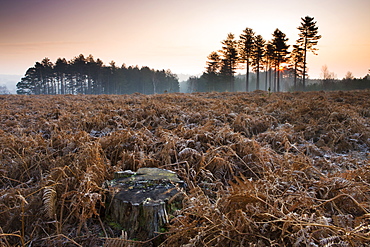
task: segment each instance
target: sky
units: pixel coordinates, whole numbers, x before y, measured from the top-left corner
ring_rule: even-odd
[[[309,54],[307,63],[309,78],[320,78],[321,70],[324,65],[341,80],[349,70],[356,77],[364,77],[370,68],[370,0],[260,0],[103,0],[0,0],[0,74],[13,75],[22,75],[37,62],[48,56],[54,63],[60,57],[70,60],[79,54],[90,55],[99,58],[107,65],[113,60],[120,67],[123,63],[129,65],[147,66],[154,69],[170,69],[173,73],[197,75],[205,71],[207,57],[210,53],[221,49],[221,41],[226,39],[228,33],[232,33],[238,38],[245,28],[252,28],[256,34],[262,35],[265,40],[271,40],[273,31],[277,28],[287,35],[289,45],[294,45],[298,36],[301,17],[309,16],[314,17],[322,37],[318,44],[318,55]]]

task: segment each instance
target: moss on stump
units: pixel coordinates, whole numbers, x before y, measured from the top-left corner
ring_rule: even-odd
[[[146,240],[153,238],[164,228],[169,221],[169,214],[175,209],[181,207],[182,194],[181,190],[184,185],[183,181],[178,178],[177,174],[171,171],[157,168],[139,168],[136,172],[128,171],[124,171],[115,173],[114,179],[110,181],[105,181],[105,186],[109,192],[107,197],[108,201],[107,216],[114,221],[121,225],[126,232],[129,239]]]

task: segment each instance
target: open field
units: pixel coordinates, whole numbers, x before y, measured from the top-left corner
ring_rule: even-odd
[[[345,92],[269,93],[259,91],[251,93],[201,93],[197,94],[117,95],[0,96],[0,246],[153,246],[152,241],[129,241],[121,238],[122,230],[104,217],[106,205],[102,185],[105,180],[112,179],[114,171],[135,170],[141,167],[158,167],[176,171],[187,184],[183,208],[171,216],[171,223],[161,237],[165,236],[164,246],[370,246],[370,90]]]

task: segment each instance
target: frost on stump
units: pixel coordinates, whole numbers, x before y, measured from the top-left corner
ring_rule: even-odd
[[[129,171],[116,172],[113,180],[105,182],[105,187],[109,190],[108,197],[107,216],[112,220],[120,225],[126,232],[129,239],[147,240],[156,236],[169,221],[168,214],[181,207],[182,195],[181,190],[184,185],[183,181],[178,178],[177,174],[171,171],[157,168],[140,168],[135,172]]]

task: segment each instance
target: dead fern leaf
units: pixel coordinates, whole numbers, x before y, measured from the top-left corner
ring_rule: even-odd
[[[104,244],[104,247],[129,247],[134,246],[130,244],[127,240],[128,239],[114,238],[107,238]]]
[[[56,208],[56,196],[57,194],[55,190],[54,186],[48,186],[44,188],[43,193],[43,199],[44,209],[46,214],[50,219],[54,219],[55,218]]]
[[[332,236],[319,240],[320,246],[327,247],[346,247],[350,246],[348,242],[344,241],[338,236]]]

